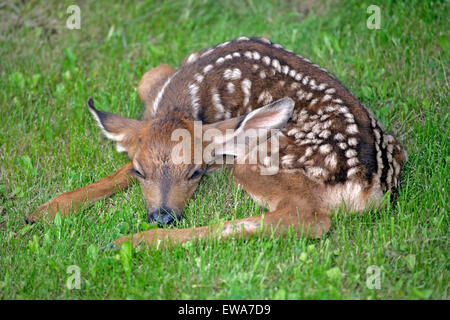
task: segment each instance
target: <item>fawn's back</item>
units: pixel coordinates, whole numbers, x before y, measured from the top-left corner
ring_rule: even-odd
[[[398,184],[401,165],[406,158],[406,154],[401,144],[391,135],[387,133],[371,112],[367,109],[337,80],[329,72],[308,60],[266,39],[241,37],[192,54],[185,59],[180,68],[163,86],[153,104],[148,106],[143,119],[166,113],[176,112],[181,116],[207,123],[211,123],[242,115],[283,97],[291,97],[295,102],[295,111],[283,133],[291,141],[280,150],[281,170],[287,172],[301,171],[312,180],[329,185],[334,185],[355,179],[371,186],[375,179],[382,192],[396,188]],[[174,106],[181,106],[174,112]]]

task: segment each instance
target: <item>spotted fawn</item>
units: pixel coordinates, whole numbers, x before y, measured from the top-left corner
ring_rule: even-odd
[[[138,93],[146,108],[141,120],[128,119],[117,115],[97,110],[92,99],[88,99],[88,108],[106,137],[115,141],[119,152],[126,152],[131,161],[114,174],[85,187],[61,194],[38,208],[28,217],[31,222],[45,215],[51,219],[59,210],[63,216],[128,187],[131,176],[139,181],[147,204],[149,221],[156,221],[159,225],[172,224],[182,218],[183,209],[207,171],[218,167],[209,160],[173,163],[173,149],[178,143],[172,136],[175,130],[182,129],[191,134],[192,143],[196,139],[195,124],[201,123],[201,135],[210,130],[222,138],[201,142],[200,148],[213,144],[213,158],[232,156],[236,160],[232,167],[235,181],[257,202],[268,209],[268,213],[227,222],[217,225],[184,229],[158,228],[117,239],[115,243],[119,245],[128,240],[134,245],[142,242],[151,245],[179,243],[208,236],[217,236],[223,239],[232,236],[250,236],[254,234],[286,234],[290,227],[300,236],[320,237],[330,229],[330,216],[337,212],[361,213],[370,208],[379,206],[385,193],[395,191],[398,185],[401,166],[407,156],[402,144],[385,130],[372,113],[366,108],[328,71],[287,49],[264,38],[241,37],[191,54],[184,59],[178,70],[166,65],[161,65],[145,73],[138,86]],[[280,162],[273,174],[262,174],[263,170],[271,166],[269,156],[257,157],[255,164],[245,160],[249,153],[234,153],[223,147],[225,143],[254,129],[272,130],[265,143],[269,143],[268,154],[276,153]],[[234,130],[230,138],[226,138],[226,130]],[[260,145],[255,145],[246,150],[258,149]]]

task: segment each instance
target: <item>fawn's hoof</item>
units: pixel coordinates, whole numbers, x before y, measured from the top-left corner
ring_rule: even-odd
[[[115,251],[120,249],[119,246],[118,246],[114,243],[110,243],[106,245],[101,248],[105,251]]]

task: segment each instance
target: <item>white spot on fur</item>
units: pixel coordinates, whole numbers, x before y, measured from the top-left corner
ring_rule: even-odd
[[[324,102],[331,100],[332,97],[330,95],[326,94],[322,99],[321,101]]]
[[[348,126],[347,125],[346,132],[350,134],[355,134],[359,132],[356,124],[352,124]]]
[[[195,73],[194,79],[199,83],[201,83],[204,78],[204,76],[198,73],[196,75]]]
[[[352,167],[360,163],[359,162],[359,161],[357,157],[354,157],[347,160],[347,162],[348,166]]]
[[[357,139],[354,137],[353,137],[349,139],[348,140],[347,142],[349,146],[353,146],[353,147],[357,145],[358,143]]]
[[[286,133],[288,137],[289,136],[292,136],[298,133],[299,132],[299,128],[293,128]]]
[[[294,160],[295,160],[295,155],[291,154],[290,154],[283,156],[281,159],[282,166],[283,165],[292,165]]]
[[[322,128],[322,124],[318,123],[314,125],[312,129],[312,132],[316,133],[314,134],[318,134],[320,133]]]
[[[331,152],[332,148],[333,147],[329,144],[324,144],[326,145],[321,145],[319,148],[320,153],[325,154],[327,154]]]
[[[243,80],[241,86],[242,90],[244,93],[244,98],[243,105],[245,106],[248,104],[250,97],[251,81],[247,78]]]
[[[313,101],[312,99],[309,105],[309,106],[313,106],[314,105],[318,102],[318,98],[314,98]]]
[[[347,172],[347,178],[349,178],[353,176],[354,175],[359,172],[360,168],[358,167],[354,167],[350,168]]]
[[[217,46],[218,47],[223,47],[229,44],[231,42],[229,41],[222,43]]]
[[[332,105],[328,105],[325,110],[326,112],[330,113],[335,111],[336,109],[336,107]]]
[[[303,60],[309,63],[311,63],[311,60],[307,59],[308,58],[301,57],[302,59]]]
[[[329,120],[327,121],[322,124],[322,128],[325,129],[326,129],[330,128],[332,124],[332,120]]]
[[[202,53],[201,56],[202,57],[208,55],[214,51],[214,49],[213,48],[209,48],[209,49]]]
[[[326,139],[331,135],[331,131],[329,130],[326,130],[322,131],[319,135],[319,137],[324,138],[322,139]]]
[[[298,90],[296,94],[298,98],[298,100],[302,100],[305,99],[306,95],[306,93],[301,89],[299,90]]]
[[[327,175],[325,169],[315,166],[317,167],[309,167],[307,170],[308,175],[309,175],[313,177],[319,177]]]
[[[232,82],[228,82],[227,85],[227,89],[229,93],[234,93],[235,90],[235,86]]]
[[[244,54],[244,56],[248,58],[248,59],[252,59],[252,57],[253,57],[251,52],[250,51],[246,51]]]
[[[198,55],[197,53],[193,53],[190,55],[189,56],[186,62],[188,64],[189,64],[195,61],[196,59],[197,61]]]
[[[277,59],[273,59],[272,64],[273,67],[279,72],[281,72],[281,66],[278,60]]]
[[[222,115],[225,111],[224,108],[221,102],[220,96],[216,88],[214,88],[211,90],[212,96],[212,101],[215,108],[217,112],[221,113]]]
[[[209,64],[210,65],[205,66],[203,70],[204,75],[205,74],[213,68],[213,65]]]
[[[327,166],[332,169],[335,169],[337,165],[337,156],[335,152],[333,152],[326,157],[324,161]]]
[[[349,109],[345,106],[339,106],[338,109],[339,112],[343,114],[344,114],[344,116],[347,114],[351,114],[349,113]]]
[[[194,114],[196,119],[199,109],[199,103],[198,105],[199,98],[197,95],[199,88],[196,84],[191,84],[189,87],[189,92],[191,103],[192,108],[194,109]]]
[[[153,115],[156,114],[157,110],[158,110],[159,104],[161,100],[164,93],[165,89],[170,82],[172,78],[173,77],[169,77],[164,84],[160,91],[159,91],[157,96],[154,102],[153,107]]]
[[[305,133],[304,132],[300,132],[296,134],[295,135],[295,139],[301,139],[305,137]]]
[[[327,84],[323,83],[321,83],[317,88],[317,90],[322,91],[327,87]]]
[[[308,76],[305,76],[302,81],[303,85],[307,86],[306,85],[308,84],[309,78]]]
[[[272,95],[268,92],[267,91],[263,91],[258,98],[258,103],[263,103],[263,105],[269,104],[273,99]]]
[[[304,156],[308,157],[312,155],[313,151],[311,147],[308,147],[305,151]]]
[[[354,119],[351,117],[346,117],[345,121],[350,124],[353,124],[354,123]],[[348,115],[350,114],[345,114]]]
[[[240,78],[242,73],[241,72],[239,69],[235,68],[236,69],[227,69],[225,70],[223,75],[226,80],[236,80]]]

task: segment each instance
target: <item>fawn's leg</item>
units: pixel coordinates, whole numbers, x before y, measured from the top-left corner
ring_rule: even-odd
[[[113,174],[87,186],[61,194],[42,205],[37,208],[28,218],[29,222],[33,222],[47,214],[47,217],[51,220],[56,214],[58,210],[64,215],[70,213],[72,208],[75,213],[85,204],[90,205],[97,201],[104,199],[119,191],[127,188],[129,184],[129,180],[128,171],[132,169],[132,163],[130,162],[125,165]]]
[[[304,235],[311,238],[316,238],[320,237],[329,230],[330,224],[330,218],[326,215],[322,213],[318,214],[311,211],[302,209],[286,201],[286,205],[268,213],[253,217],[229,221],[219,225],[201,227],[184,229],[154,229],[117,239],[114,243],[120,246],[126,241],[131,241],[133,246],[143,243],[147,245],[159,246],[161,244],[165,247],[174,244],[178,244],[197,239],[206,237],[217,236],[222,239],[226,239],[233,236],[241,236],[247,238],[259,232],[264,235],[269,236],[273,233],[277,236],[286,235],[290,227],[293,228],[299,236]]]
[[[231,236],[242,236],[246,238],[261,231],[266,235],[274,234],[278,236],[286,234],[289,228],[293,228],[299,236],[303,235],[314,238],[320,237],[329,230],[331,222],[326,209],[320,207],[313,195],[320,190],[315,190],[317,187],[305,177],[298,173],[292,174],[278,174],[270,176],[260,175],[257,171],[253,171],[253,166],[247,165],[236,165],[234,170],[235,178],[251,196],[260,202],[268,204],[271,212],[262,215],[226,222],[220,225],[183,229],[154,229],[133,235],[120,238],[114,242],[119,245],[126,241],[131,240],[134,246],[142,242],[149,245],[161,245],[166,246],[172,244],[181,243],[203,237],[216,236],[225,239]]]

